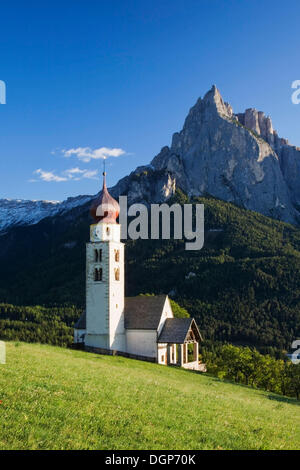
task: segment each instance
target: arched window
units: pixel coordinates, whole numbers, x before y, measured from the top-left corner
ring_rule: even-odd
[[[99,262],[102,262],[102,249],[99,249]]]
[[[119,262],[120,258],[120,251],[118,250],[114,250],[115,256],[115,262]]]
[[[107,226],[106,231],[107,236],[111,235],[110,234],[110,228],[108,227]]]
[[[98,281],[102,281],[102,268],[99,268],[98,273]]]
[[[94,273],[94,281],[98,281],[98,270],[99,269],[95,268]]]
[[[114,273],[115,271],[115,280],[118,281],[120,280],[120,272],[119,268],[115,268]]]
[[[97,262],[98,262],[98,250],[96,250],[98,249],[94,250],[94,261]]]

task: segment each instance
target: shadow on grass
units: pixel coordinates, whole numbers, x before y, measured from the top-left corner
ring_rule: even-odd
[[[212,375],[208,373],[205,373],[197,371],[189,370],[185,369],[187,372],[205,376],[210,378],[212,382],[225,383],[227,384],[246,388],[253,391],[261,392],[270,400],[276,401],[280,403],[285,403],[292,404],[298,406],[300,405],[300,400],[297,400],[296,397],[289,397],[280,395],[272,394],[266,394],[269,393],[265,390],[261,388],[252,387],[251,385],[241,384],[243,383],[234,382],[227,379],[222,379],[218,377]]]
[[[295,405],[299,406],[300,405],[300,401],[295,398],[283,396],[275,395],[269,395],[267,396],[269,400],[276,401],[282,403],[286,403]]]

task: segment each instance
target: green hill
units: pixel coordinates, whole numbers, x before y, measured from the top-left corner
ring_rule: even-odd
[[[0,449],[202,449],[298,449],[300,445],[300,416],[299,401],[221,381],[215,378],[178,369],[116,357],[102,356],[50,346],[7,342],[7,365],[0,365]]]
[[[205,247],[199,251],[186,251],[184,241],[164,240],[148,240],[126,241],[126,292],[128,296],[144,293],[173,293],[173,298],[196,318],[206,341],[227,341],[237,344],[254,346],[262,352],[277,353],[290,349],[292,341],[299,337],[300,327],[300,229],[211,197],[206,197],[193,200],[205,205]],[[88,205],[48,219],[29,227],[17,227],[0,237],[0,302],[21,305],[44,305],[49,307],[67,305],[83,308],[85,300],[85,244],[89,235]],[[2,308],[0,316],[0,329],[7,328],[11,310],[7,309],[7,315]],[[176,196],[171,202],[188,203],[188,198],[179,190]],[[75,321],[62,312],[63,323],[69,326]],[[17,312],[13,317],[16,323],[19,319]]]

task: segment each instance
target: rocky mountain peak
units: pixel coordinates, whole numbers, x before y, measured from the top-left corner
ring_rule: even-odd
[[[208,121],[217,119],[218,117],[231,119],[233,115],[233,111],[231,107],[228,103],[224,102],[222,97],[219,91],[214,84],[211,89],[206,93],[203,99],[199,98],[194,106],[190,110],[185,120],[182,132],[191,130],[196,133],[203,123]],[[176,137],[178,133],[175,133],[173,137],[172,146],[173,149],[177,142]]]
[[[221,117],[226,117],[231,118],[233,114],[233,111],[231,107],[228,103],[224,102],[219,90],[218,89],[214,84],[211,89],[207,92],[203,99],[203,103],[204,103],[206,108],[213,113],[213,112],[217,112]]]
[[[173,135],[171,146],[163,148],[159,154],[152,160],[151,165],[157,171],[164,171],[171,174],[177,186],[192,195],[208,194],[279,219],[295,223],[298,218],[297,206],[300,205],[300,189],[294,175],[300,172],[300,152],[296,148],[289,146],[287,140],[279,138],[272,125],[271,118],[255,108],[247,109],[244,113],[234,114],[231,106],[225,102],[215,84],[205,95],[203,99],[199,98],[186,117],[182,130]],[[292,168],[299,168],[294,174]]]

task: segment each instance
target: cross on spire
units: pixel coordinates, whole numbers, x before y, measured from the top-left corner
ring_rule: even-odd
[[[103,160],[103,189],[106,188],[106,167],[105,163],[106,157],[104,157]]]

